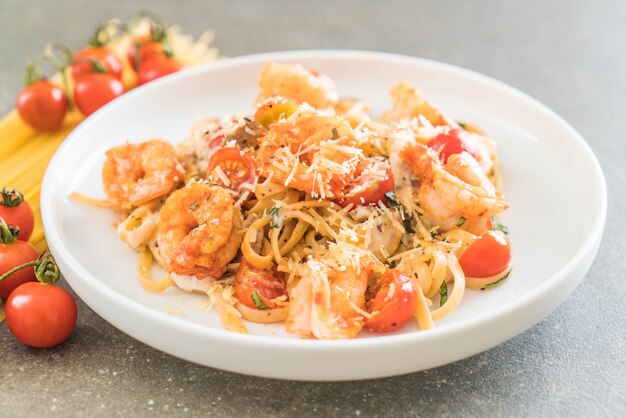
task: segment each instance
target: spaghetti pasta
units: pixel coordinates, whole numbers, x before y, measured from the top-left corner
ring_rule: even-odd
[[[422,330],[432,329],[437,321],[451,314],[460,304],[467,289],[484,289],[498,284],[511,271],[508,239],[501,235],[494,241],[503,247],[483,260],[467,260],[475,243],[486,244],[481,235],[492,232],[493,218],[507,207],[499,186],[501,182],[495,143],[480,132],[462,130],[457,123],[422,98],[407,82],[393,87],[394,110],[386,113],[383,122],[373,120],[362,110],[350,113],[349,124],[342,116],[346,104],[338,102],[319,110],[306,103],[306,95],[330,97],[337,97],[333,83],[319,83],[315,74],[303,68],[270,63],[271,71],[261,71],[274,77],[283,72],[287,75],[279,89],[272,85],[277,79],[261,81],[261,98],[252,114],[207,120],[208,131],[199,134],[195,125],[188,141],[178,146],[169,164],[187,170],[175,192],[167,192],[171,184],[153,186],[162,192],[151,201],[126,214],[118,230],[120,237],[140,252],[140,282],[147,290],[161,291],[173,283],[168,275],[155,282],[149,274],[153,258],[174,278],[187,277],[183,290],[205,292],[229,331],[248,333],[240,318],[257,323],[285,322],[288,331],[304,337],[329,338],[353,338],[364,327],[381,332],[393,331],[413,316]],[[495,265],[504,266],[499,273],[466,278],[468,262],[476,272],[486,263],[491,273]],[[104,202],[73,194],[77,200],[106,207]],[[454,152],[447,148],[447,138],[453,138]],[[273,97],[276,89],[286,97]],[[117,199],[109,193],[107,203]]]

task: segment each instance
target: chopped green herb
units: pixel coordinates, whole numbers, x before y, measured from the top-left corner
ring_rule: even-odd
[[[390,206],[396,208],[401,207],[401,205],[396,196],[394,191],[392,190],[386,193],[385,192],[385,197],[387,200]]]
[[[448,296],[447,283],[445,282],[443,282],[439,290],[440,298],[440,307],[444,305],[446,303]]]
[[[260,310],[268,310],[270,309],[262,300],[257,291],[255,291],[251,293],[251,298],[256,307]]]
[[[279,214],[280,207],[276,206],[268,210],[267,214],[273,217],[272,221],[269,225],[273,228],[281,228],[283,224],[283,218]]]
[[[189,206],[189,208],[191,211],[195,211],[198,207],[199,205],[198,201],[196,201],[192,202]]]
[[[461,227],[466,221],[466,218],[464,217],[462,215],[456,224],[457,227]]]
[[[488,284],[484,286],[481,290],[486,290],[495,287],[499,285],[510,276],[510,272],[503,277],[499,280],[493,283]]]
[[[457,122],[462,129],[466,129],[466,123],[462,122]]]
[[[405,230],[406,233],[414,233],[415,231],[412,226],[411,223],[412,217],[411,217],[406,214],[405,215],[403,222],[403,226]]]
[[[409,233],[413,233],[416,231],[412,227],[411,223],[412,217],[406,212],[404,208],[398,200],[393,190],[385,193],[385,197],[390,207],[396,208],[400,208],[403,216],[403,225],[405,232]]]
[[[339,138],[339,134],[337,129],[334,126],[332,129],[332,138],[330,139],[335,140]]]
[[[504,225],[500,223],[497,222],[493,224],[493,229],[497,231],[503,232],[503,233],[508,235],[509,232],[507,227]]]

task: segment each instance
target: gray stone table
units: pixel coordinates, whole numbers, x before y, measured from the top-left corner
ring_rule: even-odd
[[[626,254],[626,27],[626,1],[450,1],[248,1],[144,1],[0,0],[0,114],[10,110],[19,91],[23,64],[50,39],[80,47],[97,23],[116,16],[126,18],[137,8],[150,8],[196,35],[211,27],[217,32],[216,44],[224,54],[231,56],[267,51],[310,48],[345,48],[387,51],[431,58],[479,71],[527,92],[559,113],[584,136],[599,158],[608,182],[609,206],[606,233],[596,261],[580,286],[563,305],[534,327],[492,350],[444,367],[400,377],[369,381],[337,383],[302,383],[253,378],[198,366],[157,351],[116,330],[79,301],[79,322],[75,334],[61,347],[43,351],[26,348],[12,338],[3,323],[0,327],[0,416],[149,416],[153,415],[292,416],[626,416]]]

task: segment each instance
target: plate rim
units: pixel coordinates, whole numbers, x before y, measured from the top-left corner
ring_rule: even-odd
[[[582,279],[574,279],[575,270],[591,256],[590,266],[595,256],[603,234],[607,211],[607,190],[606,181],[597,157],[589,145],[575,129],[553,110],[529,95],[503,82],[469,69],[435,60],[392,53],[362,50],[324,49],[311,49],[260,53],[225,59],[213,63],[192,68],[134,89],[98,110],[94,115],[106,114],[113,106],[120,106],[146,91],[157,89],[168,84],[175,84],[181,79],[240,65],[271,60],[318,59],[372,59],[420,65],[444,72],[460,75],[498,89],[523,101],[536,108],[562,127],[569,135],[568,140],[576,141],[582,148],[592,170],[597,213],[583,243],[564,265],[540,285],[525,293],[513,302],[469,319],[424,332],[415,332],[346,340],[326,340],[296,339],[250,334],[244,335],[208,326],[185,321],[141,304],[107,286],[83,267],[64,244],[53,218],[52,204],[53,178],[62,157],[98,117],[88,117],[75,128],[56,151],[45,172],[41,190],[40,205],[45,235],[50,249],[55,257],[62,260],[86,285],[140,315],[187,332],[211,338],[217,338],[226,343],[307,350],[313,348],[317,351],[351,350],[361,348],[385,347],[398,344],[418,344],[425,339],[435,339],[473,328],[481,328],[498,319],[512,314],[528,305],[538,302],[542,295],[548,293],[569,280],[576,280],[569,295]],[[514,334],[523,332],[528,326]],[[66,280],[71,287],[71,280]]]

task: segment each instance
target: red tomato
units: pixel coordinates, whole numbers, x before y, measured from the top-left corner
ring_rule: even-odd
[[[509,266],[511,259],[511,253],[510,242],[505,235],[492,231],[488,231],[476,239],[467,249],[462,255],[459,262],[465,274],[470,277],[489,277],[502,272]]]
[[[235,191],[241,191],[240,186],[244,183],[252,184],[255,179],[257,167],[255,161],[249,156],[237,148],[224,148],[217,151],[210,159],[207,171],[209,177],[221,185]],[[226,185],[222,179],[216,172],[218,166],[229,180],[230,184]]]
[[[120,96],[124,93],[124,88],[122,82],[109,74],[101,73],[92,73],[83,76],[76,81],[74,91],[75,102],[77,107],[85,116],[89,116],[101,107],[112,100]]]
[[[155,57],[142,62],[137,72],[138,81],[138,85],[142,85],[151,81],[176,72],[183,68],[182,64],[174,58],[170,58],[165,56]]]
[[[253,266],[242,258],[239,269],[235,278],[235,289],[237,297],[241,303],[252,309],[270,309],[278,307],[273,300],[279,297],[287,294],[285,279],[283,274],[279,272],[274,268],[267,270],[259,269]]]
[[[141,67],[142,64],[154,58],[163,56],[167,57],[169,54],[167,49],[163,42],[154,40],[149,36],[144,36],[135,40],[128,49],[127,56],[128,61],[132,68],[136,70]],[[137,49],[139,49],[139,59],[137,63]],[[136,48],[138,44],[140,48]]]
[[[55,346],[66,340],[75,328],[77,317],[77,307],[73,298],[65,289],[56,286],[38,283],[25,283],[12,292],[6,304],[6,322],[11,333],[21,342],[32,347],[43,348]]]
[[[383,275],[376,285],[373,298],[369,301],[367,306],[370,313],[375,315],[368,319],[366,324],[369,329],[376,332],[388,332],[396,330],[410,319],[414,315],[417,304],[417,295],[413,284],[410,278],[405,275],[399,270],[392,269]]]
[[[20,116],[24,122],[33,128],[42,131],[55,131],[60,127],[67,111],[67,101],[66,96],[60,88],[45,80],[40,80],[24,88],[18,95],[17,100],[16,107]]]
[[[0,216],[7,224],[19,227],[20,231],[17,239],[27,241],[31,236],[34,226],[34,215],[32,209],[28,203],[23,200],[23,196],[18,190],[11,190],[4,188],[0,193],[1,198],[0,203]]]
[[[103,64],[108,73],[118,79],[121,79],[122,70],[122,66],[118,57],[111,51],[103,47],[98,47],[94,48],[89,48],[82,50],[75,54],[74,59],[75,60],[71,67],[72,77],[76,80],[82,76],[93,73],[91,60],[99,61]]]
[[[337,203],[344,207],[351,203],[353,207],[360,206],[376,205],[379,201],[386,202],[385,194],[394,189],[394,181],[391,169],[389,163],[385,162],[377,162],[373,164],[379,164],[385,171],[385,176],[381,176],[377,171],[368,170],[367,167],[359,172],[354,180],[348,185],[344,191],[344,195],[339,199]]]
[[[475,154],[464,138],[468,135],[467,132],[461,129],[451,129],[448,133],[440,134],[428,141],[427,146],[437,151],[440,159],[445,165],[450,155],[457,154],[465,151],[475,156]]]
[[[35,248],[28,242],[18,240],[14,242],[6,244],[0,243],[0,277],[17,266],[37,260],[39,254]],[[13,273],[6,278],[0,281],[0,298],[6,298],[10,295],[12,291],[23,283],[37,281],[33,266],[24,268]]]

